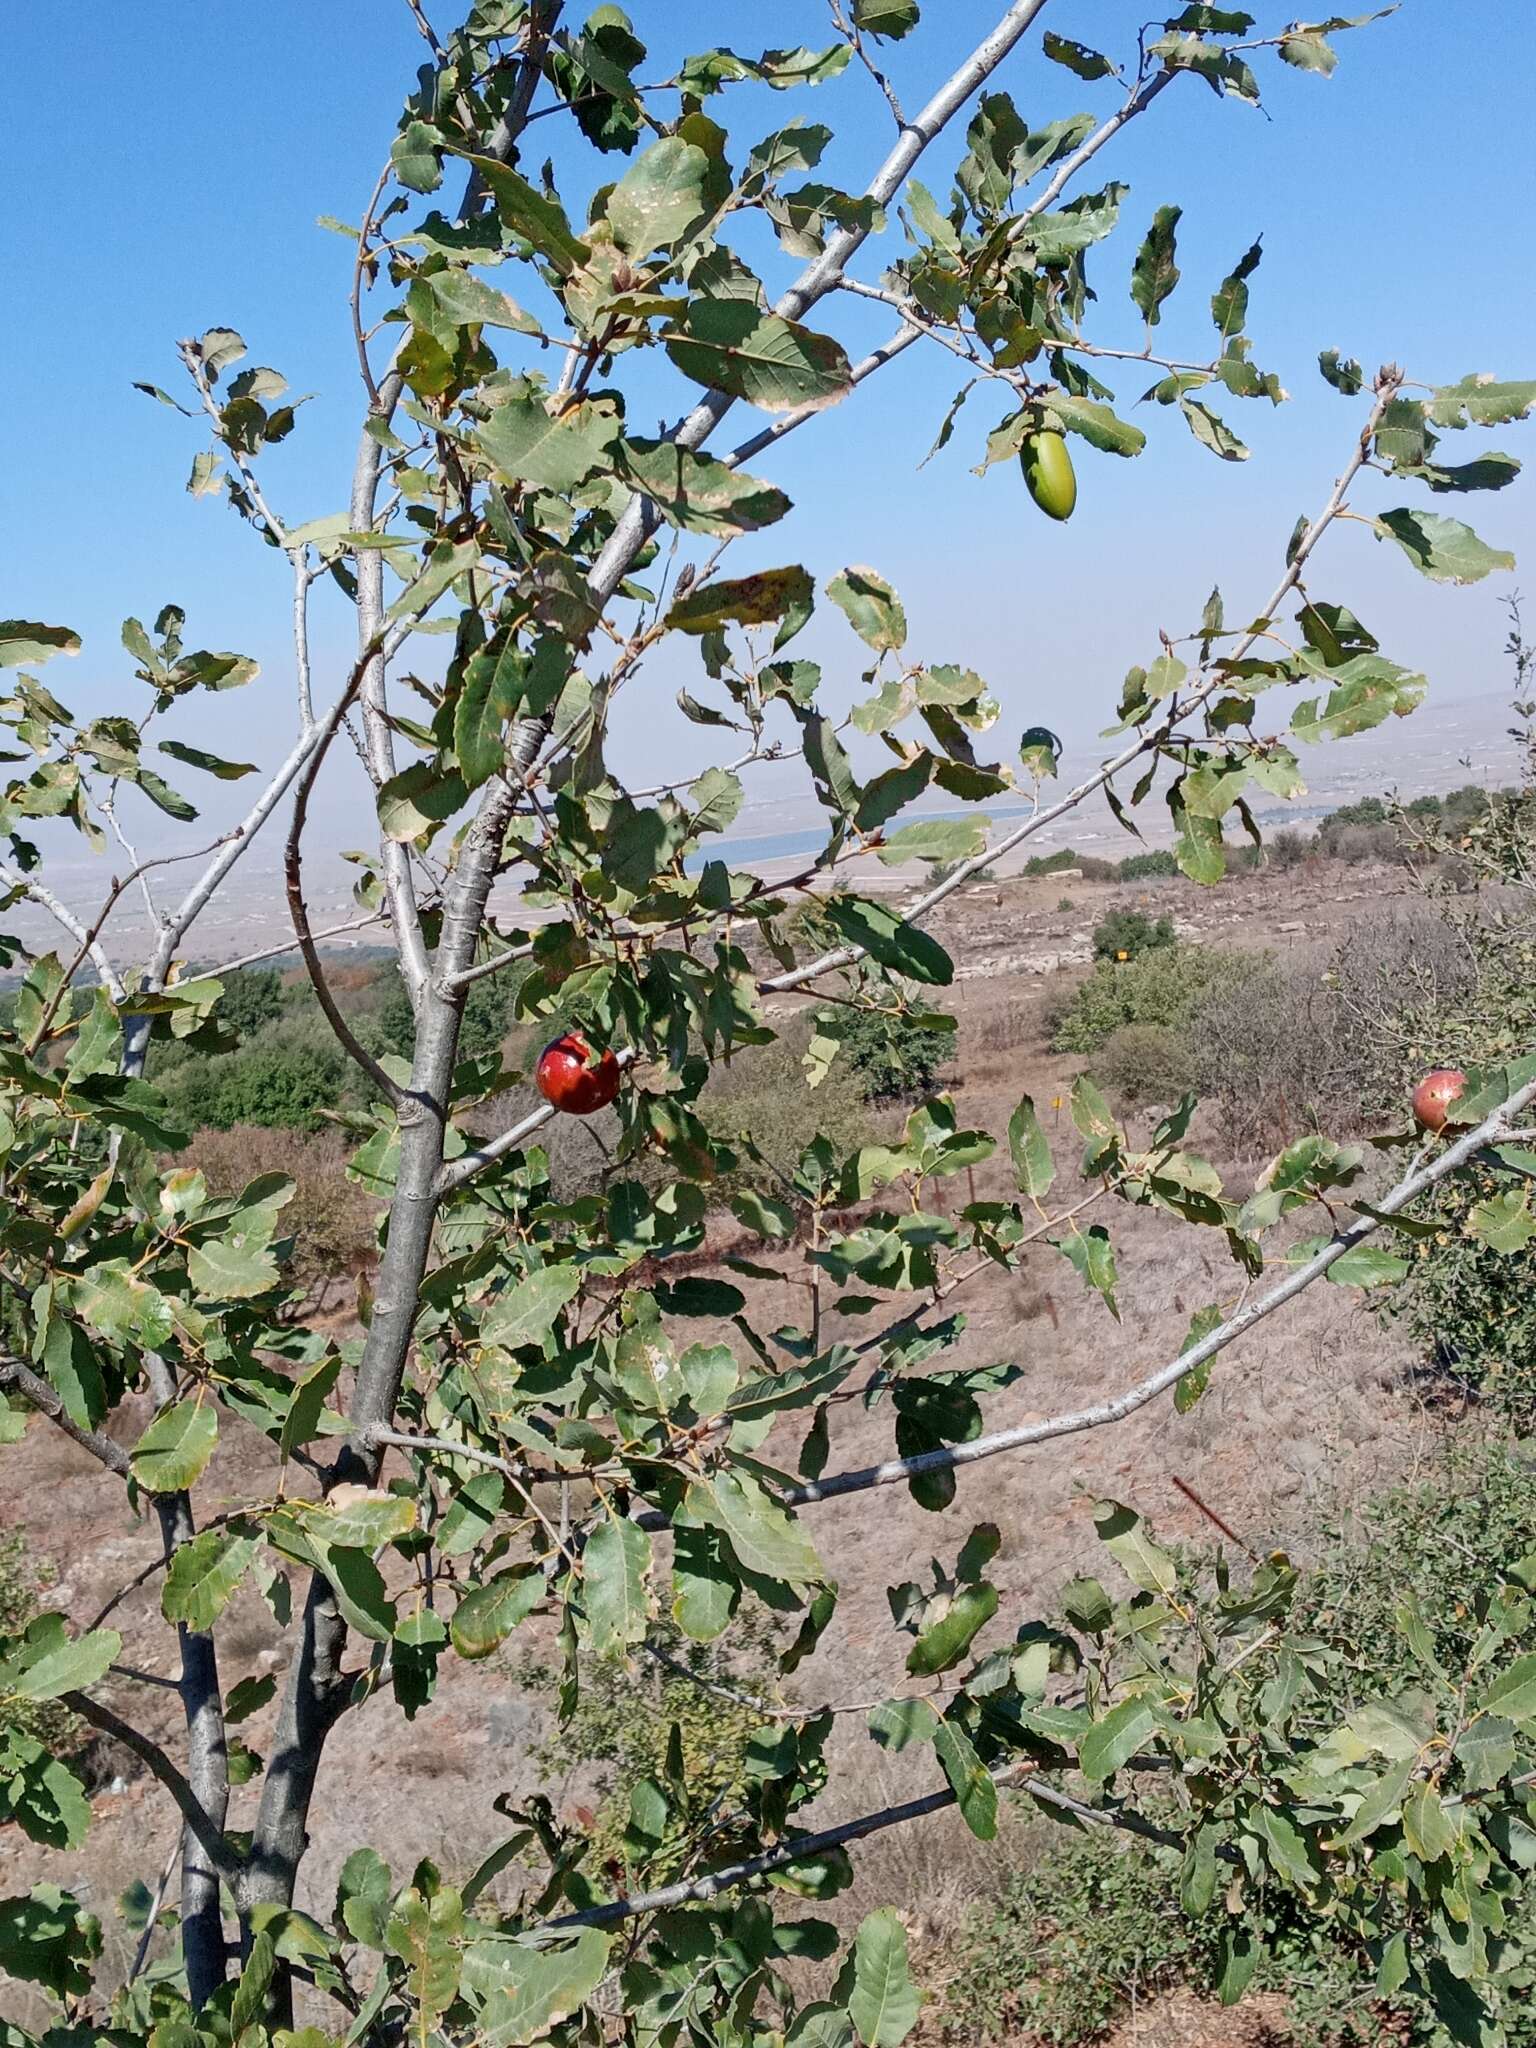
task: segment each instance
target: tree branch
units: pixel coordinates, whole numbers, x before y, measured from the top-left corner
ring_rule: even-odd
[[[907,922],[919,922],[927,913],[999,858],[1075,808],[1139,758],[1164,744],[1182,719],[1223,686],[1226,668],[1242,660],[1260,640],[1285,598],[1297,586],[1308,559],[1325,532],[1343,512],[1346,494],[1368,457],[1375,430],[1401,383],[1400,372],[1382,372],[1373,404],[1349,463],[1336,481],[1328,501],[1294,548],[1285,572],[1258,619],[1217,671],[1174,703],[1156,727],[1141,736],[1054,803],[1034,812],[1026,821],[975,856],[963,862],[905,913]],[[792,991],[828,972],[854,964],[868,956],[865,948],[855,945],[834,949],[806,965],[757,982],[760,994]]]
[[[538,1933],[613,1925],[634,1917],[716,1897],[720,1893],[834,1848],[939,1812],[958,1803],[956,1794],[947,1787],[940,1791],[887,1807],[815,1833],[798,1836],[761,1855],[650,1892],[617,1900],[543,1922]],[[1021,1760],[991,1774],[994,1784],[1003,1789],[1028,1776],[1030,1782],[1023,1787],[1029,1795],[1092,1824],[1108,1825],[1167,1846],[1182,1847],[1182,1838],[1125,1810],[1095,1807],[1033,1780],[1033,1760]]]
[[[1361,1217],[1272,1289],[1222,1323],[1208,1335],[1120,1395],[1085,1408],[976,1438],[971,1442],[842,1473],[782,1491],[777,1498],[792,1508],[900,1482],[935,1471],[954,1469],[1013,1450],[1118,1422],[1151,1403],[1320,1279],[1349,1252],[1376,1234],[1389,1219],[1471,1160],[1485,1145],[1506,1139],[1519,1112],[1536,1100],[1535,1080],[1525,1085],[1473,1130],[1459,1138],[1431,1162],[1409,1173],[1373,1206],[1376,1213]],[[637,1518],[644,1528],[668,1526],[664,1516],[654,1513]]]
[[[244,1867],[203,1808],[185,1776],[157,1745],[88,1694],[76,1691],[63,1695],[64,1703],[86,1721],[136,1755],[173,1798],[189,1830],[221,1878],[235,1890],[240,1884]]]
[[[55,1424],[63,1434],[118,1476],[126,1476],[129,1470],[129,1454],[123,1445],[101,1432],[81,1427],[70,1418],[60,1397],[51,1386],[21,1361],[12,1357],[0,1356],[0,1387],[13,1387],[24,1396],[31,1406]]]

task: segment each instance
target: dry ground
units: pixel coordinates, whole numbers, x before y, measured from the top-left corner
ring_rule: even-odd
[[[1004,1540],[993,1573],[1004,1596],[993,1632],[1005,1639],[1092,1556],[1091,1500],[1109,1493],[1145,1512],[1168,1536],[1206,1540],[1212,1532],[1173,1481],[1184,1480],[1256,1550],[1304,1547],[1323,1507],[1378,1488],[1429,1453],[1435,1429],[1405,1387],[1411,1361],[1355,1293],[1320,1285],[1221,1358],[1206,1397],[1184,1418],[1160,1403],[1118,1426],[963,1470],[954,1508],[940,1520],[893,1487],[814,1509],[813,1534],[842,1592],[835,1626],[793,1683],[806,1704],[873,1700],[907,1687],[885,1593],[936,1550],[950,1558],[972,1522],[995,1521]],[[1295,877],[1260,875],[1211,893],[1180,883],[1127,889],[1060,879],[972,891],[955,901],[940,929],[960,965],[957,1093],[964,1122],[1000,1129],[1024,1090],[1041,1106],[1066,1093],[1078,1063],[1047,1051],[1040,1011],[1059,956],[1110,902],[1146,902],[1192,931],[1246,945],[1309,944],[1382,899],[1391,877],[1302,871]],[[373,1703],[346,1716],[328,1750],[298,1903],[327,1918],[341,1858],[365,1841],[403,1873],[423,1854],[462,1872],[502,1835],[491,1798],[529,1785],[528,1749],[543,1709],[517,1682],[529,1647],[519,1639],[488,1666],[449,1664],[437,1699],[403,1732],[392,1705]],[[1040,1246],[1018,1276],[984,1275],[965,1290],[966,1334],[943,1364],[1016,1360],[1023,1376],[990,1406],[989,1426],[1009,1425],[1115,1392],[1178,1350],[1196,1307],[1234,1296],[1234,1272],[1221,1242],[1147,1212],[1112,1207],[1125,1317],[1116,1324],[1057,1253]],[[155,1535],[69,1443],[39,1423],[6,1462],[13,1490],[0,1508],[60,1570],[56,1601],[82,1624],[157,1554]],[[110,1903],[136,1877],[153,1884],[174,1837],[168,1803],[125,1766],[96,1802],[96,1823],[78,1867],[0,1828],[0,1891],[14,1892],[46,1875],[85,1893],[124,1952]],[[919,1969],[997,1873],[999,1849],[983,1849],[950,1817],[869,1844],[845,1916],[894,1898],[907,1910]],[[1180,1997],[1131,2016],[1114,2048],[1255,2048],[1282,2038],[1273,2008],[1213,2016]],[[821,1809],[826,1820],[931,1788],[932,1759],[883,1756],[850,1713],[838,1728],[845,1771]],[[199,1494],[204,1516],[276,1482],[273,1448],[232,1423]],[[225,1681],[281,1666],[279,1636],[261,1600],[239,1595],[221,1638]],[[835,1411],[831,1470],[891,1454],[890,1410],[849,1404]],[[166,1654],[153,1579],[115,1610],[130,1665]],[[124,1682],[118,1705],[171,1735],[168,1694]],[[799,1282],[768,1291],[767,1324],[804,1317]],[[131,1442],[147,1416],[130,1402],[111,1426]],[[1259,1162],[1216,1159],[1225,1176],[1244,1189]],[[978,1194],[1006,1187],[1001,1167],[977,1169]],[[240,1731],[262,1751],[265,1716]],[[236,1827],[254,1800],[254,1787],[236,1795]],[[1063,1111],[1061,1159],[1078,1149]],[[795,1438],[767,1446],[793,1463]],[[21,2011],[7,1986],[0,2011]]]

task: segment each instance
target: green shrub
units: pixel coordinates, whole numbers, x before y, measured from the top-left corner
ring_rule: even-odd
[[[1093,1077],[1128,1109],[1151,1103],[1173,1104],[1196,1084],[1195,1060],[1188,1038],[1183,1033],[1158,1024],[1138,1023],[1123,1025],[1111,1033],[1092,1063]]]
[[[1175,876],[1180,872],[1175,856],[1171,851],[1160,849],[1130,856],[1119,862],[1118,879],[1123,882],[1134,882],[1142,880]]]
[[[1177,944],[1173,922],[1165,916],[1152,920],[1139,911],[1121,908],[1109,911],[1091,934],[1095,958],[1111,960],[1133,959],[1152,951]]]
[[[1178,943],[1156,948],[1126,962],[1099,960],[1088,977],[1051,1016],[1053,1049],[1082,1055],[1097,1052],[1118,1028],[1132,1024],[1156,1024],[1181,1035],[1187,1033],[1196,1004],[1224,986],[1235,986],[1253,973],[1253,958],[1218,949]]]
[[[352,1070],[339,1052],[316,1045],[281,1046],[259,1043],[223,1056],[192,1056],[157,1078],[172,1109],[192,1131],[204,1125],[225,1131],[239,1124],[312,1131],[321,1129],[325,1112],[343,1101]]]
[[[586,1867],[594,1874],[622,1852],[632,1793],[645,1779],[663,1780],[671,1747],[680,1752],[690,1808],[729,1811],[743,1785],[749,1745],[782,1701],[775,1665],[776,1646],[771,1619],[759,1609],[744,1616],[728,1655],[714,1646],[689,1641],[670,1623],[659,1624],[647,1637],[667,1660],[614,1654],[583,1662],[580,1691],[572,1714],[563,1722],[553,1721],[532,1754],[546,1778],[557,1783],[579,1770],[593,1771],[595,1808]],[[525,1689],[553,1692],[555,1675],[543,1666],[518,1673]],[[664,1853],[653,1874],[673,1874]]]
[[[913,1022],[909,1017],[884,1011],[860,1009],[836,1012],[836,1021],[842,1036],[842,1058],[848,1062],[867,1101],[876,1103],[917,1099],[929,1094],[943,1062],[954,1053],[954,1033]]]
[[[1021,870],[1022,875],[1029,878],[1036,878],[1057,873],[1064,869],[1080,867],[1083,859],[1074,850],[1067,848],[1051,854],[1034,856],[1026,860]]]
[[[1193,1923],[1181,1912],[1177,1895],[1177,1870],[1164,1851],[1150,1851],[1105,1829],[1076,1834],[1042,1829],[1041,1862],[1032,1871],[1011,1873],[991,1907],[972,1914],[959,1943],[957,1971],[946,1988],[943,2027],[946,2038],[959,2040],[1019,2039],[1068,2047],[1097,2038],[1128,2004],[1185,1981],[1210,1976],[1221,1931],[1219,1915]]]
[[[245,1039],[281,1015],[285,1006],[282,976],[273,968],[249,968],[220,977],[224,992],[219,1007],[219,1016]]]
[[[1232,1926],[1219,1897],[1210,1912],[1191,1921],[1178,1906],[1178,1862],[1168,1852],[1127,1840],[1108,1829],[1069,1833],[1042,1823],[1032,1836],[1033,1863],[1008,1875],[994,1899],[974,1909],[958,1938],[940,2024],[953,2041],[1019,2040],[1075,2048],[1099,2039],[1133,2000],[1182,1984],[1211,1999],[1219,1982],[1223,1934]],[[1493,1594],[1510,1581],[1536,1585],[1536,1478],[1527,1449],[1489,1442],[1455,1448],[1429,1478],[1390,1491],[1323,1531],[1318,1559],[1304,1582],[1296,1624],[1327,1644],[1338,1658],[1342,1687],[1318,1698],[1319,1737],[1357,1704],[1423,1684],[1424,1673],[1400,1623],[1403,1603],[1413,1600],[1436,1656],[1450,1673],[1466,1670]],[[1397,2007],[1375,1993],[1376,1958],[1350,1931],[1345,1917],[1317,1917],[1277,1887],[1249,1912],[1262,1917],[1267,1955],[1253,1987],[1284,1992],[1289,2004],[1284,2038],[1296,2048],[1451,2048],[1416,2006]],[[1507,2000],[1500,2009],[1505,2048],[1534,2048],[1536,2010]],[[1508,1901],[1510,1939],[1529,1941],[1533,1918],[1529,1896]],[[1160,1815],[1156,1797],[1134,1802],[1150,1820]],[[1518,1640],[1496,1654],[1506,1664],[1520,1647]]]
[[[728,1064],[717,1064],[699,1101],[699,1111],[712,1137],[739,1149],[739,1168],[714,1184],[714,1192],[723,1204],[739,1187],[750,1186],[778,1195],[805,1147],[821,1133],[841,1156],[875,1140],[877,1132],[867,1096],[843,1049],[824,1080],[812,1090],[801,1059],[810,1036],[810,1019],[797,1020],[775,1044],[739,1051]],[[768,1164],[763,1165],[738,1148],[741,1137],[749,1137]]]

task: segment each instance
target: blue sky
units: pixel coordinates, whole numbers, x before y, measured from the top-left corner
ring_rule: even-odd
[[[1532,229],[1536,75],[1528,0],[1469,7],[1410,0],[1393,19],[1338,40],[1342,63],[1330,82],[1262,61],[1263,114],[1182,79],[1097,167],[1130,185],[1122,231],[1092,261],[1106,338],[1136,346],[1140,322],[1125,295],[1131,257],[1156,205],[1181,202],[1181,289],[1165,309],[1158,342],[1174,355],[1209,354],[1208,293],[1256,234],[1265,238],[1250,320],[1258,360],[1295,394],[1289,406],[1223,405],[1254,451],[1247,465],[1216,463],[1169,413],[1131,403],[1151,377],[1133,367],[1111,381],[1153,442],[1134,464],[1082,452],[1078,516],[1058,529],[1034,513],[1011,466],[970,474],[997,403],[976,394],[948,451],[919,472],[959,366],[922,347],[755,465],[797,501],[790,522],[737,551],[744,567],[801,558],[822,578],[849,561],[873,564],[902,590],[917,652],[976,666],[1002,698],[1009,728],[1040,721],[1083,739],[1107,721],[1124,667],[1156,652],[1156,629],[1187,630],[1214,581],[1235,613],[1253,609],[1272,586],[1294,517],[1322,502],[1358,415],[1316,376],[1316,349],[1335,345],[1368,365],[1393,356],[1426,380],[1536,373]],[[185,494],[195,430],[130,389],[136,377],[176,388],[175,337],[227,323],[313,400],[266,470],[273,500],[292,521],[342,509],[361,402],[345,315],[349,247],[314,224],[322,212],[355,219],[382,160],[420,51],[402,0],[264,0],[260,7],[168,1],[61,15],[41,0],[15,0],[7,18],[10,317],[1,334],[0,494],[7,537],[6,612],[75,625],[87,646],[48,678],[77,712],[128,708],[134,688],[117,642],[121,618],[175,600],[188,610],[190,640],[260,657],[263,680],[199,709],[185,736],[266,764],[281,754],[291,710],[285,569],[220,503]],[[1468,592],[1427,585],[1358,526],[1332,540],[1316,586],[1355,605],[1398,659],[1426,668],[1441,695],[1472,694],[1500,685],[1501,577]],[[657,76],[683,48],[828,40],[821,1],[631,0]],[[745,143],[795,111],[840,130],[824,172],[858,186],[889,144],[889,116],[867,81],[852,71],[831,87],[786,97],[743,93],[724,102]],[[998,0],[928,0],[923,28],[890,57],[910,105],[991,25]],[[680,743],[662,708],[697,664],[681,649],[636,684],[617,723],[615,756],[644,780]],[[1037,29],[999,78],[1031,122],[1115,105],[1113,85],[1086,85],[1040,57]],[[1125,56],[1146,10],[1118,0],[1053,0],[1040,23]],[[1531,557],[1536,500],[1528,479],[1469,504],[1484,537]],[[845,300],[815,316],[857,351],[887,327],[875,310]],[[346,667],[347,622],[338,603],[317,618],[321,687]],[[855,685],[855,645],[835,619],[805,637]],[[1524,456],[1520,430],[1462,437],[1453,460],[1500,445]],[[956,150],[940,146],[925,173],[942,192]],[[658,377],[656,406],[680,410],[688,388]],[[1294,11],[1255,4],[1267,30]],[[871,249],[855,269],[873,279],[883,260]],[[758,422],[738,407],[735,440]]]

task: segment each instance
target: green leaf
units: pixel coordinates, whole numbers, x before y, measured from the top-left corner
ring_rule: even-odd
[[[781,520],[791,509],[791,500],[778,488],[734,469],[714,457],[681,448],[671,440],[627,439],[618,445],[619,470],[634,488],[646,495],[670,524],[691,532],[723,537],[759,530]]]
[[[1207,1389],[1215,1362],[1213,1354],[1177,1382],[1174,1391],[1174,1404],[1176,1412],[1182,1415],[1194,1407]],[[1221,1324],[1221,1310],[1214,1306],[1207,1306],[1195,1312],[1180,1353],[1193,1349]]]
[[[578,2010],[607,1973],[611,1936],[599,1929],[585,1929],[568,1946],[528,1946],[515,1942],[497,1942],[497,1984],[480,2011],[477,2035],[486,2048],[519,2048],[543,2037]]]
[[[74,630],[12,619],[0,620],[0,668],[42,664],[58,653],[74,654],[80,650],[81,639]]]
[[[493,1302],[480,1327],[481,1342],[511,1349],[542,1342],[550,1334],[564,1308],[582,1288],[582,1270],[573,1263],[562,1263],[523,1275]]]
[[[899,2048],[916,2023],[921,2003],[909,1977],[906,1931],[896,1910],[886,1907],[866,1917],[859,1927],[854,1946],[854,1985],[848,2004],[849,2014],[865,2048]]]
[[[1536,381],[1500,382],[1488,374],[1468,376],[1455,385],[1436,389],[1428,403],[1429,418],[1436,425],[1448,428],[1462,428],[1472,425],[1488,426],[1512,423],[1528,417],[1536,408]]]
[[[919,22],[919,0],[854,0],[852,11],[853,24],[860,32],[894,40],[904,36]]]
[[[159,742],[159,751],[211,774],[221,780],[236,780],[256,771],[256,764],[232,762],[176,739]]]
[[[1156,211],[1152,224],[1135,260],[1129,293],[1150,328],[1159,324],[1161,306],[1178,284],[1181,273],[1175,260],[1177,225],[1183,212],[1179,206],[1163,205]]]
[[[655,250],[673,247],[714,210],[707,192],[711,177],[711,160],[704,150],[674,134],[660,139],[638,157],[609,195],[605,213],[619,247],[632,256],[644,256]]]
[[[730,622],[753,626],[807,613],[813,601],[814,581],[800,564],[761,571],[740,579],[710,582],[690,591],[673,605],[666,619],[668,628],[692,634],[714,633]]]
[[[882,864],[895,866],[914,861],[951,863],[968,860],[984,851],[989,821],[982,816],[962,819],[940,819],[921,821],[900,828],[886,836],[877,851]]]
[[[236,1232],[227,1237],[213,1239],[191,1248],[187,1257],[188,1278],[199,1293],[218,1300],[246,1299],[265,1292],[276,1284],[280,1275],[277,1263],[263,1245],[245,1242],[247,1233]]]
[[[649,1606],[646,1579],[652,1553],[649,1537],[631,1521],[609,1515],[596,1526],[583,1553],[583,1602],[594,1650],[600,1654],[642,1640],[648,1623]]]
[[[709,1480],[697,1480],[688,1487],[687,1501],[697,1519],[720,1530],[727,1538],[743,1569],[765,1578],[797,1585],[821,1583],[826,1574],[811,1542],[799,1524],[750,1477],[726,1471]]]
[[[849,567],[831,579],[826,587],[828,597],[841,609],[861,639],[876,651],[899,649],[906,641],[907,628],[904,610],[892,586],[871,569],[864,567]]]
[[[389,1867],[373,1849],[365,1847],[353,1852],[344,1863],[338,1879],[336,1917],[356,1941],[368,1948],[382,1952],[385,1946],[393,1884]]]
[[[739,1601],[740,1587],[724,1553],[724,1539],[716,1529],[694,1529],[678,1526],[674,1530],[672,1615],[679,1627],[692,1641],[713,1641],[727,1628]]]
[[[1172,1558],[1150,1539],[1142,1516],[1114,1500],[1096,1502],[1094,1517],[1097,1536],[1135,1585],[1143,1591],[1170,1593],[1177,1588],[1178,1574]]]
[[[1258,267],[1262,256],[1261,243],[1255,240],[1211,299],[1211,316],[1218,333],[1226,341],[1241,333],[1247,318],[1249,303],[1247,280]]]
[[[95,1630],[81,1636],[70,1637],[62,1614],[48,1613],[35,1617],[0,1665],[0,1694],[40,1703],[53,1700],[68,1692],[88,1690],[102,1678],[121,1650],[121,1636],[114,1630]]]
[[[432,2025],[451,2005],[459,1989],[462,1953],[463,1907],[459,1892],[446,1886],[427,1897],[414,1886],[404,1890],[396,1901],[386,1931],[386,1949],[407,1964],[405,1988],[415,2014],[419,2016],[420,2038],[424,2044],[430,2037]]]
[[[179,822],[190,822],[198,816],[196,807],[151,770],[141,766],[132,779],[143,792],[162,811]]]
[[[475,430],[475,443],[501,481],[528,484],[563,494],[573,491],[596,472],[611,470],[617,458],[619,422],[610,404],[592,401],[554,411],[534,392],[508,395]]]
[[[1536,1719],[1536,1653],[1529,1653],[1519,1658],[1492,1683],[1477,1709],[1481,1713],[1496,1713],[1519,1725]]]
[[[528,666],[526,654],[510,639],[479,651],[467,662],[454,712],[453,740],[460,776],[467,792],[478,788],[500,768],[505,757],[504,728],[523,702]]]
[[[667,353],[677,368],[697,383],[774,412],[824,408],[845,397],[852,387],[850,363],[839,342],[741,300],[695,299],[664,336]]]
[[[1468,1234],[1486,1244],[1496,1252],[1508,1255],[1524,1249],[1536,1236],[1536,1218],[1531,1214],[1527,1190],[1508,1190],[1473,1206],[1464,1225]]]
[[[965,1655],[976,1635],[996,1613],[999,1597],[994,1585],[983,1583],[959,1587],[941,1618],[922,1632],[907,1656],[905,1669],[914,1676],[931,1676],[949,1669]]]
[[[722,833],[736,820],[744,800],[744,792],[739,778],[733,772],[717,767],[710,767],[689,787],[689,797],[694,809],[689,836]]]
[[[179,1402],[159,1414],[141,1436],[129,1460],[133,1477],[149,1493],[171,1493],[193,1487],[209,1462],[217,1442],[218,1426],[216,1409],[206,1399],[196,1398]]]
[[[1086,1731],[1079,1745],[1078,1758],[1080,1771],[1091,1783],[1104,1781],[1126,1765],[1155,1730],[1157,1723],[1156,1714],[1149,1700],[1141,1695],[1131,1695],[1120,1701]]]
[[[1081,437],[1098,450],[1126,458],[1137,456],[1145,446],[1146,437],[1143,431],[1123,420],[1107,405],[1091,399],[1053,392],[1043,400],[1049,411],[1056,415],[1065,429]]]
[[[956,1797],[960,1812],[972,1834],[984,1841],[994,1840],[997,1832],[998,1795],[996,1783],[981,1762],[964,1731],[951,1719],[938,1722],[933,1738],[935,1752]]]
[[[299,1524],[305,1535],[324,1545],[370,1553],[383,1545],[411,1532],[417,1524],[417,1507],[414,1499],[380,1490],[360,1489],[340,1489],[326,1502],[305,1505]]]
[[[1222,1943],[1222,1958],[1216,1985],[1219,2001],[1224,2007],[1238,2003],[1251,1982],[1260,1959],[1261,1950],[1253,1935],[1241,1930],[1233,1930],[1224,1935]]]
[[[1040,1125],[1030,1095],[1024,1095],[1010,1118],[1007,1135],[1018,1189],[1025,1197],[1042,1198],[1054,1183],[1055,1171],[1049,1142]]]
[[[1186,397],[1180,400],[1180,407],[1197,441],[1225,461],[1247,461],[1250,451],[1230,428],[1204,404]]]
[[[939,1725],[939,1717],[926,1699],[905,1697],[884,1702],[870,1711],[868,1722],[870,1734],[882,1747],[895,1752],[931,1741]]]
[[[543,1575],[529,1566],[518,1566],[499,1573],[464,1596],[453,1613],[450,1630],[453,1647],[462,1658],[474,1660],[490,1656],[534,1608],[546,1590]]]
[[[1086,1284],[1101,1294],[1112,1315],[1118,1320],[1119,1312],[1115,1293],[1117,1276],[1113,1247],[1107,1230],[1101,1225],[1094,1225],[1085,1231],[1077,1230],[1062,1238],[1049,1240],[1074,1266]]]
[[[828,898],[825,907],[828,919],[846,940],[863,948],[876,961],[922,984],[948,986],[953,980],[953,964],[948,954],[930,934],[907,922],[883,904],[841,895]]]
[[[470,155],[469,160],[493,196],[501,221],[546,260],[559,277],[566,278],[589,261],[593,252],[587,243],[573,234],[560,202],[545,196],[514,170],[495,159]]]
[[[1081,79],[1091,81],[1115,75],[1116,68],[1106,56],[1077,41],[1047,30],[1042,39],[1042,51],[1045,56],[1070,70]]]
[[[391,146],[390,163],[399,182],[412,191],[425,194],[435,191],[442,181],[440,154],[442,139],[440,132],[421,119],[409,120]]]
[[[488,326],[522,332],[538,332],[537,322],[503,293],[464,269],[452,268],[423,279],[440,314],[452,325]]]
[[[1444,516],[1403,508],[1378,515],[1374,523],[1379,534],[1396,542],[1422,574],[1433,581],[1466,584],[1479,581],[1495,570],[1513,570],[1516,560],[1511,553],[1489,547],[1464,523]]]
[[[279,1452],[284,1460],[321,1433],[321,1418],[325,1411],[325,1404],[338,1379],[342,1364],[342,1355],[338,1352],[324,1359],[297,1382],[279,1436]]]
[[[161,1610],[167,1621],[184,1623],[195,1632],[209,1633],[256,1555],[258,1540],[227,1525],[202,1531],[174,1551],[162,1591]]]

